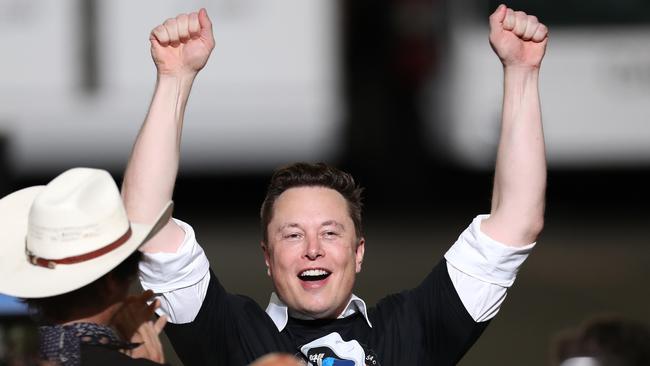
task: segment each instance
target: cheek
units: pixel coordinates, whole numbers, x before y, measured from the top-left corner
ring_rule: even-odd
[[[291,250],[287,250],[288,248],[285,248],[272,252],[270,257],[272,266],[276,271],[280,271],[289,269],[296,261],[295,254]]]
[[[354,271],[356,267],[356,253],[349,248],[345,248],[336,252],[333,256],[338,266],[346,269],[350,268]]]

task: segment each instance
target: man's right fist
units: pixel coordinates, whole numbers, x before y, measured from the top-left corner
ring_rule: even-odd
[[[174,18],[167,19],[164,23],[154,28],[150,34],[151,54],[159,74],[166,75],[195,74],[204,67],[215,44],[212,32],[212,25],[205,9],[188,14],[181,14]]]

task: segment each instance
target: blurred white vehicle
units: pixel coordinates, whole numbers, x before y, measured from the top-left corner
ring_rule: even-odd
[[[151,97],[155,81],[155,69],[150,57],[148,36],[151,29],[167,18],[205,6],[213,21],[217,45],[208,64],[195,83],[186,116],[183,142],[182,167],[183,171],[246,171],[268,169],[288,160],[306,159],[310,160],[329,159],[339,151],[340,116],[337,17],[336,2],[315,0],[216,0],[208,3],[197,0],[95,1],[95,20],[84,26],[82,6],[89,4],[73,0],[0,0],[0,42],[3,46],[0,72],[0,133],[9,139],[10,164],[18,174],[39,173],[79,165],[91,165],[120,170],[124,166]],[[95,72],[94,89],[83,88],[87,64],[89,56]],[[83,51],[84,41],[93,42],[90,56]],[[96,37],[88,38],[89,28],[95,28]]]
[[[551,167],[625,167],[646,166],[650,165],[650,15],[648,2],[616,2],[601,0],[587,3],[573,14],[589,13],[578,19],[571,19],[569,4],[562,5],[560,9],[550,9],[558,2],[529,1],[539,7],[545,6],[546,19],[540,13],[540,21],[550,24],[550,39],[546,56],[542,64],[540,92],[549,163]],[[452,17],[449,23],[448,58],[445,63],[443,80],[433,87],[431,113],[432,124],[429,131],[437,146],[461,165],[481,169],[491,169],[494,160],[498,136],[502,93],[502,70],[488,43],[487,7],[485,2],[468,0],[450,2]],[[625,19],[627,24],[613,24]]]

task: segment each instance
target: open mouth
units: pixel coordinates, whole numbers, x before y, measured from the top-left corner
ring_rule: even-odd
[[[323,280],[330,276],[331,274],[332,273],[328,271],[323,269],[310,269],[302,272],[298,275],[299,279],[303,281],[318,281]]]

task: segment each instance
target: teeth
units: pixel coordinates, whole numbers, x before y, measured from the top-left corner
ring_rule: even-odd
[[[327,275],[328,273],[327,271],[320,269],[309,269],[311,270],[306,270],[300,273],[300,276],[318,276]]]

